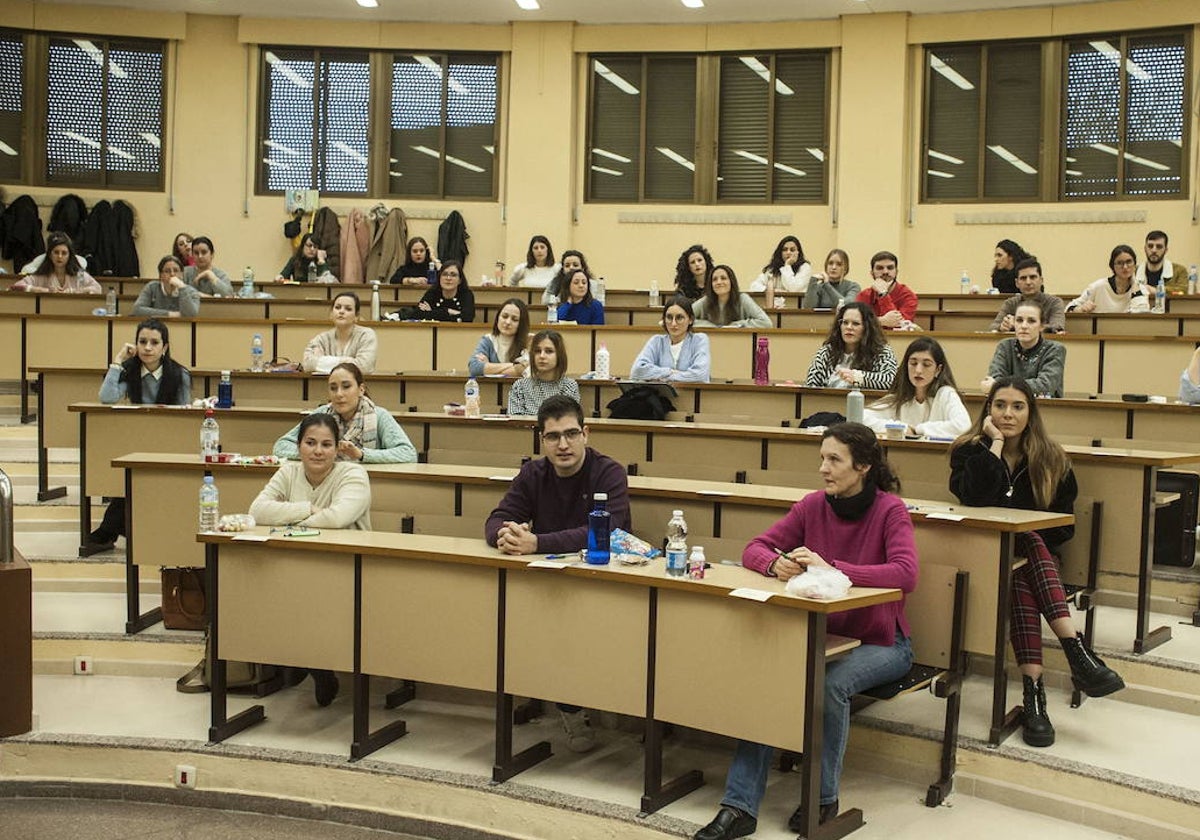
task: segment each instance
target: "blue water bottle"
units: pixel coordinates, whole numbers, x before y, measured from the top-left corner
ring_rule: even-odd
[[[588,545],[586,559],[588,564],[599,565],[609,564],[610,558],[610,513],[606,510],[607,500],[607,493],[594,493],[593,498],[594,506],[588,517]]]
[[[224,369],[221,373],[221,378],[218,384],[218,391],[217,408],[227,409],[233,407],[233,388],[231,378],[231,372]]]

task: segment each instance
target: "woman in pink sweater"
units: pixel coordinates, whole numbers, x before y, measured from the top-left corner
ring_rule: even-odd
[[[918,565],[911,519],[903,500],[893,493],[900,488],[873,431],[859,423],[842,423],[828,428],[822,437],[820,475],[824,489],[804,496],[780,521],[748,544],[743,554],[743,566],[786,581],[812,567],[832,567],[844,573],[855,586],[900,588],[905,594],[916,588]],[[849,726],[850,700],[855,693],[901,678],[911,667],[910,631],[902,600],[829,615],[828,633],[858,638],[862,644],[846,655],[827,663],[824,700],[824,732],[821,761],[820,823],[838,814],[838,789]],[[723,840],[750,835],[756,830],[758,807],[764,793],[773,751],[771,746],[741,741],[728,774],[721,808],[714,820],[695,835],[695,840]],[[787,825],[794,832],[803,831],[805,816],[798,808]]]

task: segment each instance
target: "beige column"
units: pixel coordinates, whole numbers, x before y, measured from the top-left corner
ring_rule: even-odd
[[[906,32],[908,17],[904,14],[843,15],[842,19],[841,85],[838,91],[840,119],[837,195],[838,244],[852,255],[854,276],[861,281],[869,276],[868,257],[877,250],[895,251],[901,260],[900,277],[904,278],[905,198],[905,137],[908,130],[906,100],[907,61]]]
[[[569,22],[513,23],[507,129],[507,144],[504,204],[506,215],[504,258],[511,272],[515,261],[524,257],[530,236],[540,233],[550,238],[556,257],[571,246],[571,214],[574,94],[573,24]]]

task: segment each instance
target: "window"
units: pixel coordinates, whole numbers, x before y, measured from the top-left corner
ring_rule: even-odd
[[[0,180],[17,181],[21,179],[23,167],[22,151],[22,116],[24,105],[23,71],[24,67],[24,41],[19,34],[0,31]]]
[[[943,45],[926,48],[923,196],[926,201],[969,201],[1101,199],[1127,197],[1180,197],[1186,194],[1185,171],[1189,51],[1186,32],[1082,37],[1060,41]]]
[[[367,193],[369,165],[370,70],[366,53],[270,49],[264,51],[264,130],[261,185],[266,191],[281,191],[288,188],[317,189],[323,192],[359,194]]]
[[[495,169],[498,60],[495,55],[384,54],[361,51],[264,48],[263,55],[260,192],[275,192],[290,188],[315,189],[331,194],[424,197],[494,197]],[[375,126],[386,126],[387,157],[371,152]]]
[[[589,201],[710,203],[821,202],[825,200],[828,145],[828,51],[796,53],[698,56],[688,55],[589,55],[589,165],[586,194]]]
[[[162,43],[72,38],[52,38],[48,41],[45,167],[45,184],[156,189],[161,183],[162,86],[163,47]]]
[[[932,47],[926,51],[926,108],[923,193],[928,200],[1015,199],[1037,199],[1040,195],[1042,132],[1042,46],[1037,43],[996,43],[984,45],[955,45]]]
[[[390,125],[389,194],[416,197],[490,197],[494,196],[498,67],[495,55],[394,55],[392,67]]]
[[[163,71],[166,42],[96,38],[87,36],[51,36],[0,30],[0,180],[50,186],[134,189],[160,189],[162,185],[162,134],[164,99]]]
[[[1069,42],[1066,51],[1066,86],[1063,141],[1063,198],[1097,198],[1123,196],[1184,196],[1183,164],[1185,83],[1188,63],[1185,36],[1181,33],[1087,38]]]

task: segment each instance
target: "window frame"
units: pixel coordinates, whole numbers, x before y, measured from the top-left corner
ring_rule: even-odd
[[[73,32],[49,32],[2,28],[2,33],[23,40],[23,113],[21,123],[21,174],[17,180],[1,182],[20,186],[72,190],[93,190],[139,192],[164,192],[166,183],[168,114],[167,105],[173,44],[165,39],[104,35]],[[106,164],[110,156],[107,140],[101,140],[99,180],[82,181],[63,178],[49,179],[47,170],[49,163],[47,123],[50,111],[49,49],[52,40],[86,40],[102,46],[106,69],[112,43],[154,47],[160,54],[160,73],[158,105],[159,125],[158,165],[151,184],[113,184],[113,176]],[[110,73],[102,71],[101,138],[107,138],[109,105],[106,100]]]
[[[286,190],[268,188],[267,183],[268,167],[261,162],[261,155],[267,136],[269,65],[266,58],[268,52],[308,52],[317,66],[329,56],[365,57],[370,73],[370,92],[367,109],[367,189],[363,192],[321,191],[322,195],[340,198],[472,202],[494,202],[498,200],[501,162],[501,127],[506,79],[506,61],[504,53],[485,50],[460,50],[376,49],[314,46],[291,44],[258,44],[259,76],[255,131],[255,194],[262,196],[282,196]],[[395,57],[434,56],[440,60],[442,68],[441,124],[439,128],[438,192],[430,194],[393,193],[390,188],[391,116],[392,75]],[[494,58],[496,70],[495,118],[492,131],[493,159],[490,195],[447,195],[446,190],[446,147],[449,79],[446,69],[456,56]],[[311,177],[313,185],[319,183],[320,156],[316,154],[320,125],[317,118],[318,86],[314,84],[312,104],[314,119],[312,134],[313,154]]]
[[[918,143],[919,203],[932,205],[943,204],[973,205],[986,204],[1035,204],[1180,200],[1190,195],[1191,163],[1190,149],[1192,126],[1190,107],[1195,70],[1191,27],[1167,27],[1130,31],[1117,34],[1084,32],[1053,37],[941,42],[919,44],[922,77],[920,134]],[[1185,55],[1183,103],[1183,150],[1180,166],[1180,192],[1173,194],[1147,195],[1126,193],[1124,182],[1125,162],[1122,154],[1118,156],[1117,192],[1113,195],[1091,196],[1066,196],[1066,151],[1065,146],[1069,42],[1119,37],[1123,57],[1127,55],[1127,40],[1164,35],[1182,36]],[[1041,142],[1038,162],[1039,188],[1037,197],[992,197],[985,195],[987,85],[983,84],[980,96],[979,171],[975,198],[935,198],[929,196],[926,172],[928,162],[931,79],[930,52],[942,47],[974,46],[981,48],[981,75],[986,80],[986,50],[994,46],[1040,44],[1042,49],[1042,77]],[[1123,146],[1128,115],[1127,73],[1121,73],[1120,128]]]
[[[831,165],[835,152],[831,147],[833,106],[832,97],[834,48],[806,49],[727,50],[718,52],[628,52],[606,51],[582,54],[582,72],[586,74],[585,141],[582,157],[584,169],[583,203],[615,205],[626,204],[712,206],[829,206]],[[745,55],[770,55],[773,80],[778,57],[792,55],[820,55],[824,60],[824,85],[821,95],[824,146],[826,151],[819,199],[811,201],[773,200],[774,167],[770,165],[761,200],[718,198],[720,116],[721,108],[720,83],[721,61]],[[689,201],[646,197],[645,180],[647,161],[654,150],[647,147],[647,98],[645,94],[651,59],[690,57],[696,62],[696,82],[693,198]],[[598,78],[592,68],[595,60],[632,58],[641,60],[641,92],[638,141],[640,150],[636,198],[596,198],[593,193],[592,149],[595,145],[596,118],[594,100]],[[773,94],[768,97],[768,131],[770,135],[771,162],[774,162],[776,101]]]

